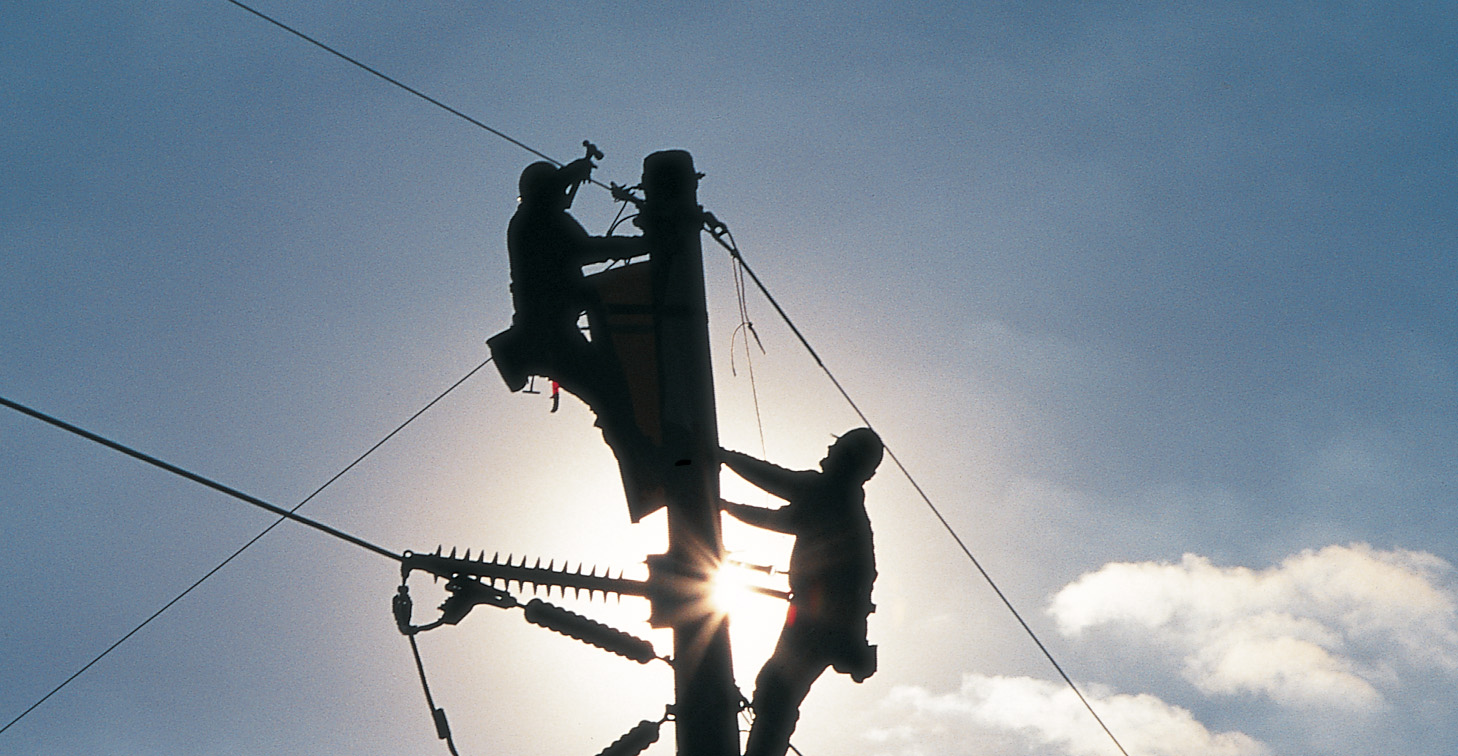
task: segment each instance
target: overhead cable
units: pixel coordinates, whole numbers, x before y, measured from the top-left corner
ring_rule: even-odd
[[[224,0],[231,4],[399,88],[520,148],[557,166],[563,165],[560,161],[497,129],[336,49],[292,27],[237,0]],[[589,182],[605,189],[609,186],[589,177]]]
[[[396,561],[401,561],[403,556],[353,535],[282,508],[234,488],[167,462],[158,458],[0,396],[0,404],[73,434],[102,445],[163,470],[187,479],[236,499],[302,524]]]
[[[1124,756],[1129,754],[1063,668],[987,571],[926,492],[889,446],[885,444],[885,452],[960,549],[1065,682]],[[806,338],[743,257],[726,229],[710,235],[727,250],[766,298],[854,412],[867,427],[874,429],[870,420],[814,349]]]
[[[215,574],[281,523],[292,518],[281,516],[210,570],[120,638],[2,727],[0,733],[3,733],[69,684]],[[402,423],[289,510],[290,514],[294,513],[366,458],[490,362],[489,357]],[[0,403],[34,417],[45,420],[41,414],[0,397]]]

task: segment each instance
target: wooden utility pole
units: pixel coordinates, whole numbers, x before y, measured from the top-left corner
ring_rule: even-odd
[[[727,619],[709,601],[708,586],[723,557],[719,510],[718,440],[700,232],[705,218],[696,196],[698,178],[689,152],[664,150],[645,157],[642,187],[645,198],[637,221],[653,262],[652,302],[661,403],[662,441],[671,466],[664,482],[670,550],[651,564],[658,595],[653,596],[654,624],[674,629],[675,725],[678,756],[739,756],[737,717],[739,697],[733,678]]]

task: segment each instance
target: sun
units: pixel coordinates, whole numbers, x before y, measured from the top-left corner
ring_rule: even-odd
[[[710,592],[710,601],[716,613],[728,615],[732,618],[747,615],[755,608],[753,604],[757,596],[752,588],[752,573],[746,568],[733,562],[725,562],[720,565],[711,579]]]
[[[786,616],[787,606],[782,574],[775,576],[730,560],[722,563],[710,580],[709,601],[715,612],[728,619],[735,652],[736,673],[743,679],[751,679],[758,666],[772,651]]]

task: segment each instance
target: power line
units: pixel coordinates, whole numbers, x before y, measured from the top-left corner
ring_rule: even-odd
[[[136,459],[287,519],[295,521],[385,557],[398,561],[403,560],[402,556],[377,545],[312,519],[299,515],[241,491],[132,448],[0,396],[0,404],[58,428],[107,447]]]
[[[387,82],[532,154],[561,167],[560,161],[501,131],[356,59],[296,29],[237,0],[224,0],[229,3]],[[589,177],[589,182],[606,189],[611,187]]]
[[[0,729],[3,733],[68,685],[219,571],[283,522],[323,491],[356,466],[490,362],[489,358],[482,362],[394,429],[307,496],[285,514],[265,528],[185,589],[51,690]],[[115,448],[116,446],[80,429],[0,397],[0,402],[6,406],[64,429]]]
[[[1122,745],[1067,673],[994,580],[918,482],[888,445],[885,452],[971,563],[1093,717],[1123,755],[1130,756]],[[868,428],[872,427],[870,420],[817,353],[806,338],[742,256],[730,237],[728,242],[724,238],[728,233],[710,235],[739,262],[741,268],[752,280],[855,413]]]

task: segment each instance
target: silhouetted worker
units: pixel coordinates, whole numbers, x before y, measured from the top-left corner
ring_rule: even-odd
[[[821,471],[792,471],[731,450],[722,452],[722,461],[745,480],[789,503],[775,510],[722,501],[722,508],[746,524],[796,536],[788,572],[792,600],[775,650],[758,675],[752,705],[756,717],[746,744],[745,756],[783,756],[798,719],[800,705],[815,680],[829,666],[860,683],[876,671],[875,648],[867,643],[867,615],[874,610],[870,595],[876,575],[871,526],[865,509],[863,484],[873,476],[885,450],[879,437],[868,428],[856,428],[837,439],[820,463]]]
[[[582,274],[583,265],[625,259],[645,253],[640,237],[592,237],[567,213],[579,185],[588,180],[594,164],[586,157],[558,167],[544,161],[525,167],[519,179],[519,207],[509,223],[507,236],[514,314],[511,328],[487,340],[498,369],[511,391],[520,391],[532,375],[544,375],[584,401],[597,416],[605,438],[619,459],[628,496],[633,497],[652,485],[656,474],[648,465],[653,453],[635,422],[625,377],[608,344],[600,302]],[[585,311],[592,342],[584,336],[577,323]]]
[[[589,343],[577,325],[581,315],[587,311],[590,330],[602,322],[595,297],[582,274],[582,266],[642,254],[641,239],[629,237],[592,237],[567,213],[578,186],[589,179],[592,163],[585,157],[560,167],[544,162],[531,163],[522,173],[519,182],[519,207],[509,223],[507,237],[514,314],[512,327],[488,341],[499,370],[512,391],[522,390],[529,375],[545,375],[595,408],[605,400],[600,385],[612,379],[607,349]]]

